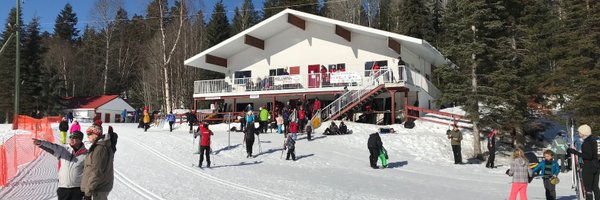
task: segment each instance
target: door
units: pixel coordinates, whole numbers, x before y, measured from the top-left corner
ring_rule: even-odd
[[[105,119],[104,122],[107,123],[111,123],[110,118],[110,113],[106,113],[105,115]]]
[[[321,77],[320,72],[320,65],[316,64],[318,65],[309,65],[308,68],[308,78],[309,88],[319,88],[320,86]]]

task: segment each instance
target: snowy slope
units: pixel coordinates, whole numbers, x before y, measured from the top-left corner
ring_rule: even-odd
[[[315,140],[309,142],[300,134],[296,149],[297,162],[281,159],[283,136],[278,134],[260,134],[262,153],[258,153],[258,145],[254,146],[256,158],[245,158],[242,133],[231,132],[231,145],[228,149],[228,125],[222,124],[209,127],[216,133],[213,139],[213,167],[201,169],[191,166],[198,163],[198,155],[193,153],[196,148],[191,134],[187,134],[187,126],[182,127],[171,133],[162,129],[152,128],[145,132],[141,129],[136,129],[137,124],[112,124],[119,135],[118,149],[115,156],[115,187],[108,198],[115,199],[506,199],[510,190],[510,177],[504,175],[508,164],[500,162],[498,169],[486,169],[483,164],[454,165],[449,143],[445,135],[446,126],[420,122],[415,129],[410,130],[397,126],[391,126],[399,133],[380,135],[390,155],[389,168],[376,170],[369,167],[366,143],[369,134],[378,130],[381,126],[347,123],[354,134],[341,136],[325,136],[320,134],[328,124],[316,130]],[[562,182],[557,187],[557,194],[564,199],[572,199],[573,192],[570,188],[570,175],[561,174]],[[534,180],[528,189],[529,199],[545,199],[542,180]],[[31,199],[18,197],[15,193],[26,193],[26,189],[16,186],[10,188],[12,196],[6,196],[7,187],[0,192],[0,196],[9,199]],[[46,168],[55,170],[44,170],[48,176],[56,176],[56,160],[37,164],[35,168]],[[463,157],[468,158],[471,153],[472,136],[466,132],[463,144]],[[20,181],[34,180],[32,177],[26,177]],[[53,195],[54,190],[49,190],[46,195]],[[83,124],[83,129],[87,128],[90,124]]]

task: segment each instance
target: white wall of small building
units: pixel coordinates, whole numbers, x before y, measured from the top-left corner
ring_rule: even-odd
[[[135,109],[122,99],[121,98],[117,98],[101,106],[96,109],[96,113],[101,114],[101,120],[106,123],[114,123],[116,118],[116,115],[121,115],[124,109],[128,111],[132,111]],[[106,121],[105,115],[108,114],[106,113],[110,114],[110,120]],[[124,116],[121,116],[121,120],[122,118]]]

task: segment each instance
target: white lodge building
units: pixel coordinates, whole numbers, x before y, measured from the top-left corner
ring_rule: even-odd
[[[433,66],[447,63],[446,58],[437,50],[424,40],[362,26],[288,9],[287,9],[187,60],[184,64],[225,74],[225,79],[205,80],[194,81],[194,100],[216,102],[226,105],[224,111],[243,111],[248,104],[252,104],[256,111],[259,106],[282,105],[276,102],[293,102],[307,100],[312,103],[315,98],[319,98],[325,119],[339,119],[350,110],[354,113],[361,113],[365,104],[371,104],[380,121],[386,116],[388,123],[394,123],[396,116],[403,112],[408,105],[431,109],[437,108],[433,100],[439,97],[440,91],[430,82]],[[400,58],[405,64],[399,65]],[[348,93],[343,89],[348,85]]]

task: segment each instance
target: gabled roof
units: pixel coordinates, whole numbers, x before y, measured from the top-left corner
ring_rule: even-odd
[[[185,65],[204,68],[213,71],[225,73],[227,68],[220,66],[206,63],[206,56],[211,55],[226,59],[248,48],[255,48],[245,43],[245,36],[248,35],[259,39],[265,41],[277,34],[295,25],[288,23],[288,15],[292,15],[300,18],[308,23],[316,23],[330,27],[340,26],[351,32],[366,35],[372,37],[384,39],[390,38],[395,40],[400,43],[404,47],[416,53],[437,65],[446,63],[446,58],[436,49],[426,41],[421,39],[398,34],[363,26],[324,17],[298,11],[290,9],[286,9],[271,17],[245,30],[210,48],[184,61]],[[300,28],[298,31],[302,31]]]
[[[69,102],[67,108],[72,109],[96,109],[105,104],[119,97],[117,96],[119,95],[105,95],[101,96],[81,97],[68,97],[65,99]]]

